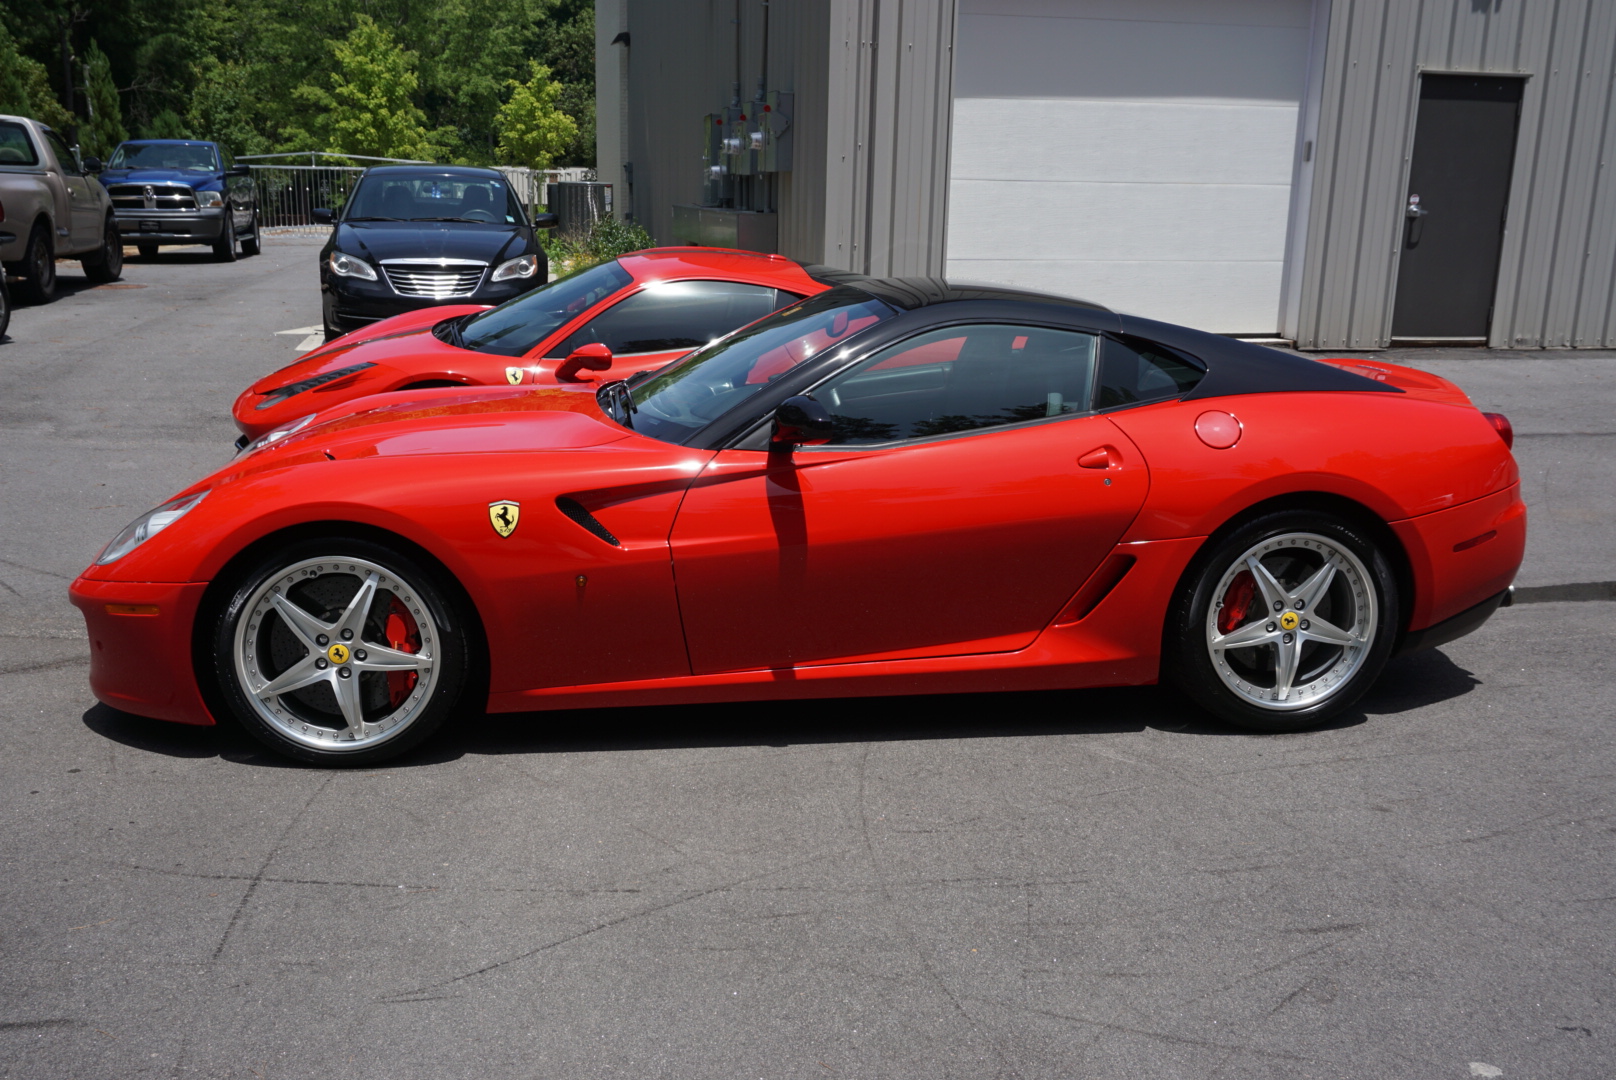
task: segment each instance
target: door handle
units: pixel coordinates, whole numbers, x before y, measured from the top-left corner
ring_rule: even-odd
[[[1118,467],[1122,464],[1120,454],[1114,447],[1107,445],[1087,452],[1078,458],[1078,464],[1081,468],[1090,469],[1104,469]]]
[[[1405,212],[1405,216],[1410,219],[1417,219],[1428,215],[1429,211],[1422,208],[1420,204],[1421,200],[1419,194],[1411,194]]]

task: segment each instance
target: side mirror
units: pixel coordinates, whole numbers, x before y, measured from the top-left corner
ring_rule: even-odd
[[[227,176],[242,177],[246,177],[251,176],[251,168],[246,165],[242,165],[238,164],[233,166],[226,171]]]
[[[601,343],[592,343],[581,346],[570,354],[556,370],[556,378],[561,381],[581,381],[578,377],[579,370],[602,371],[609,369],[613,362],[613,354],[609,347]]]
[[[773,416],[770,444],[771,450],[789,452],[794,445],[828,441],[834,434],[834,422],[831,414],[821,403],[809,396],[799,395],[788,398],[777,407]]]
[[[558,214],[550,213],[540,213],[534,215],[533,220],[534,227],[540,229],[546,229],[558,227],[559,222]]]
[[[87,173],[100,173],[103,169],[103,164],[99,158],[92,156],[83,157],[82,164],[83,171]]]
[[[327,208],[315,208],[311,211],[311,215],[315,223],[320,224],[330,224],[333,220],[333,212]]]

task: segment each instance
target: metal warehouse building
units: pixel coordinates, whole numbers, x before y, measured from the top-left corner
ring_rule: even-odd
[[[935,274],[1070,293],[1131,312],[1231,334],[1284,337],[1312,349],[1372,349],[1404,341],[1446,341],[1507,347],[1616,348],[1616,101],[1616,0],[596,0],[599,178],[614,185],[616,211],[641,221],[660,242],[732,244],[875,274]]]

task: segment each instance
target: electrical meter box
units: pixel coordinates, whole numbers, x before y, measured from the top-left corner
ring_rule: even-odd
[[[753,134],[757,158],[757,171],[764,173],[792,171],[792,151],[791,124],[793,92],[768,91],[762,99],[751,103],[751,114],[756,120]]]
[[[751,175],[755,172],[753,148],[749,130],[751,123],[745,106],[731,106],[724,109],[725,129],[723,144],[723,155],[730,175],[739,176]]]
[[[723,200],[725,193],[725,181],[729,173],[728,160],[723,151],[723,140],[726,128],[724,115],[716,113],[703,116],[702,201],[705,205],[719,205]]]

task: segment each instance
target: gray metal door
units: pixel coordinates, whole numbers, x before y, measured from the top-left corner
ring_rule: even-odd
[[[1490,325],[1514,156],[1523,80],[1510,77],[1424,74],[1421,81],[1421,94],[1403,225],[1402,249],[1392,327],[1392,338],[1485,343]]]

